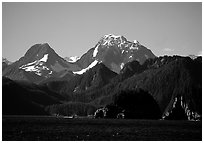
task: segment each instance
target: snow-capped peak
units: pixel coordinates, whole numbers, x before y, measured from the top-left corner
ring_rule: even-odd
[[[127,40],[125,37],[124,37],[120,35],[108,34],[104,36],[103,36],[100,41],[99,43],[103,44],[101,45],[106,45],[111,46],[116,44],[117,45],[122,44],[128,41]]]
[[[122,55],[124,52],[124,51],[133,50],[138,50],[140,45],[142,45],[136,40],[135,40],[131,42],[127,40],[124,36],[111,34],[106,34],[108,35],[104,35],[99,41],[96,45],[94,50],[93,53],[93,58],[95,58],[102,47],[103,48],[109,48],[113,46],[114,46],[118,47],[121,51]]]
[[[108,34],[103,37],[105,38],[111,38],[109,37],[116,38],[120,38],[121,36],[122,35],[117,35],[117,36],[113,34]]]

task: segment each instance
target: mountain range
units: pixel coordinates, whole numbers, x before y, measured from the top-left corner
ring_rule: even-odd
[[[25,54],[25,55],[15,62],[11,63],[4,59],[2,61],[2,74],[3,78],[2,85],[3,95],[2,99],[3,107],[3,114],[23,114],[40,115],[44,114],[59,115],[72,115],[76,114],[82,116],[93,115],[96,110],[100,108],[106,108],[107,115],[112,115],[123,111],[127,118],[142,118],[175,119],[198,120],[202,117],[202,57],[190,56],[192,57],[170,56],[166,56],[156,57],[151,50],[147,48],[135,40],[131,42],[127,40],[124,36],[109,34],[102,37],[97,44],[80,57],[70,57],[62,58],[50,47],[48,43],[33,45]]]

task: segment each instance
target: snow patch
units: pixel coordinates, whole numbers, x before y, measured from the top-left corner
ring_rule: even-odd
[[[163,57],[161,60],[162,64],[163,63],[165,59]]]
[[[116,38],[120,38],[122,36],[120,35],[117,36],[112,34],[108,34],[103,37],[105,38],[111,38],[109,37]]]
[[[19,68],[22,69],[20,68],[24,69],[22,68],[35,64],[39,64],[41,62],[46,62],[48,58],[48,54],[45,54],[42,59],[34,61],[35,62],[28,63],[25,65],[23,65]]]
[[[133,56],[132,55],[128,58],[132,58]]]
[[[95,61],[94,61],[86,68],[79,71],[73,72],[75,74],[80,74],[80,75],[84,73],[91,68],[95,66],[98,62],[96,59]]]
[[[51,71],[47,74],[52,74],[54,72]]]
[[[125,64],[123,63],[121,63],[120,68],[122,69],[123,68]]]
[[[117,36],[112,34],[108,34],[106,35],[102,38],[102,42],[103,44],[101,45],[106,45],[111,46],[115,44],[119,46],[120,48],[122,45],[123,44],[126,42],[124,38],[123,39],[121,35],[119,35]]]
[[[138,50],[138,47],[136,46],[130,45],[132,46],[128,49],[132,50],[130,49],[134,50]]]
[[[47,62],[48,56],[48,54],[45,54],[43,58],[38,61],[40,61]]]
[[[134,40],[133,43],[135,43],[137,46],[142,45],[138,42],[140,41]]]
[[[36,66],[34,65],[33,66],[23,67],[20,69],[24,69],[26,71],[38,71],[38,69],[34,67]]]
[[[75,88],[73,92],[77,92],[79,90],[79,86],[75,87]]]
[[[48,54],[46,54],[39,60],[37,60],[33,62],[29,63],[25,65],[23,65],[20,67],[18,68],[21,69],[22,69],[28,72],[36,72],[34,73],[40,76],[42,75],[41,70],[49,70],[49,68],[45,66],[42,65],[44,64],[42,63],[47,62],[48,56]]]
[[[68,62],[74,63],[75,62],[81,58],[77,56],[70,56],[72,57],[67,57],[64,59]]]
[[[98,52],[98,46],[100,45],[97,45],[94,50],[93,55],[93,57],[97,57],[96,56]]]

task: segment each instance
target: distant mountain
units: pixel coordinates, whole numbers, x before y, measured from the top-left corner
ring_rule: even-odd
[[[132,42],[128,41],[124,36],[116,36],[112,34],[108,34],[110,35],[106,35],[100,39],[98,43],[96,44],[94,48],[91,49],[79,59],[76,63],[78,65],[82,68],[87,68],[88,66],[94,64],[92,63],[97,61],[97,62],[105,64],[108,68],[117,73],[119,73],[125,64],[131,61],[136,60],[141,64],[145,62],[145,60],[149,59],[150,58],[155,58],[156,56],[148,49],[135,40]]]
[[[78,66],[67,62],[57,54],[56,53],[47,43],[43,44],[37,44],[33,46],[28,50],[24,56],[14,63],[7,68],[3,71],[3,76],[16,80],[25,80],[37,83],[41,82],[46,79],[52,77],[62,77],[67,74],[73,74],[68,71],[70,71],[80,69]]]
[[[4,69],[8,67],[8,66],[12,64],[13,63],[9,61],[5,58],[2,58],[2,71],[4,71]]]
[[[8,65],[12,64],[12,62],[11,62],[5,58],[2,58],[2,62],[7,64]]]
[[[65,57],[64,59],[68,62],[74,63],[75,62],[79,59],[81,58],[77,56],[72,56],[70,57]]]

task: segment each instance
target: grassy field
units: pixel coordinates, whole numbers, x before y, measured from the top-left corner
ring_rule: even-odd
[[[89,119],[85,118],[77,119],[69,119],[50,117],[33,117],[3,116],[2,119],[2,140],[5,141],[24,140],[28,141],[33,140],[39,140],[46,141],[51,140],[56,141],[60,140],[61,141],[74,141],[78,140],[81,141],[85,140],[90,141],[128,141],[140,140],[147,141],[151,140],[152,141],[158,140],[163,141],[169,141],[167,140],[175,141],[184,140],[182,141],[193,140],[202,140],[202,122],[180,121],[173,121],[151,120],[140,120],[118,119]]]

